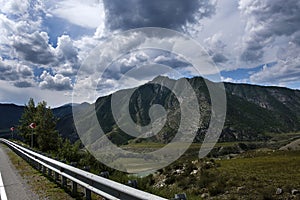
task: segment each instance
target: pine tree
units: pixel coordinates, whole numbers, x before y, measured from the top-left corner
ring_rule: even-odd
[[[30,129],[29,126],[32,123],[34,123],[35,116],[36,110],[35,104],[33,99],[31,97],[27,105],[25,105],[24,111],[19,121],[18,131],[24,139],[26,143],[30,145],[31,139],[31,134],[34,133],[34,130]]]
[[[50,151],[57,150],[59,147],[59,135],[57,130],[56,129],[56,124],[58,119],[54,116],[52,111],[49,106],[48,108],[47,103],[44,101],[39,103],[36,109],[35,120],[37,127],[36,125],[37,141],[37,147],[42,151]]]
[[[27,144],[31,145],[31,137],[33,133],[33,146],[45,152],[48,151],[53,151],[57,150],[60,146],[61,140],[58,132],[56,129],[56,124],[58,119],[54,116],[52,111],[45,101],[39,103],[36,107],[34,101],[31,97],[27,105],[25,105],[24,111],[19,122],[18,130],[21,134]],[[36,123],[36,128],[32,129],[28,126],[32,123]]]

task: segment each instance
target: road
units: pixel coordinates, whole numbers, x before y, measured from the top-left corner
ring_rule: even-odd
[[[5,188],[8,200],[30,200],[37,199],[36,197],[26,186],[25,182],[19,174],[11,163],[6,153],[8,151],[4,145],[0,143],[0,171]]]

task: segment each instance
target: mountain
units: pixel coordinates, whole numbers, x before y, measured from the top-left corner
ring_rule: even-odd
[[[144,126],[150,123],[149,109],[154,104],[160,104],[166,109],[167,113],[166,122],[161,131],[154,136],[146,138],[135,138],[123,132],[117,124],[112,114],[111,101],[112,95],[101,97],[93,104],[89,104],[85,103],[77,105],[67,104],[61,107],[53,109],[54,114],[59,118],[57,127],[62,136],[69,138],[75,142],[78,138],[73,120],[72,107],[80,112],[80,120],[85,123],[81,124],[86,130],[86,134],[82,137],[92,142],[101,139],[97,136],[92,134],[94,127],[91,126],[91,114],[96,108],[97,119],[107,137],[113,142],[119,145],[131,142],[152,141],[156,142],[167,143],[175,137],[181,119],[180,104],[175,94],[165,86],[180,87],[183,79],[173,80],[166,77],[159,76],[152,81],[137,88],[118,91],[120,102],[125,102],[126,94],[132,92],[129,109],[130,116],[135,123]],[[276,133],[296,132],[300,130],[300,91],[279,87],[270,87],[244,84],[224,83],[227,99],[227,109],[226,118],[220,141],[238,141],[267,140],[269,134]],[[199,110],[201,114],[201,118],[195,142],[201,142],[208,127],[211,114],[211,101],[206,83],[215,84],[200,77],[193,77],[195,78],[186,79],[190,84],[195,92],[199,105]],[[17,124],[19,118],[23,110],[21,106],[2,104],[0,107],[0,129],[7,129],[11,126]],[[120,103],[120,117],[123,118],[129,117],[124,115],[127,104]],[[188,96],[184,101],[189,101],[191,97]],[[188,88],[180,88],[185,92]],[[157,126],[159,127],[159,119]]]
[[[19,106],[12,104],[0,104],[0,137],[9,137],[10,135],[10,128],[17,125],[20,118],[23,112],[24,107],[23,106]]]
[[[227,97],[227,110],[225,124],[219,141],[244,141],[267,140],[270,133],[278,133],[295,132],[300,131],[300,91],[286,88],[276,87],[270,87],[244,84],[224,83]],[[112,95],[101,97],[88,109],[80,117],[83,126],[92,120],[90,117],[94,108],[96,109],[98,121],[106,135],[111,141],[119,145],[131,142],[151,141],[156,142],[167,143],[173,139],[178,129],[181,116],[179,102],[175,95],[163,85],[170,85],[173,87],[177,87],[181,80],[173,80],[166,77],[158,77],[154,80],[137,88],[119,91],[115,94],[119,94],[120,107],[121,113],[125,113],[126,105],[122,99],[126,97],[126,93],[132,93],[129,109],[130,116],[135,123],[144,126],[150,124],[149,109],[153,104],[161,104],[168,112],[166,124],[158,134],[147,139],[139,138],[135,138],[123,132],[116,123],[112,114],[111,101]],[[190,84],[196,93],[200,107],[201,118],[195,142],[199,142],[203,140],[206,131],[208,127],[211,114],[211,101],[206,83],[215,84],[200,77],[195,77],[190,79],[186,79]],[[94,141],[102,139],[93,133],[94,126],[86,127],[86,133],[83,137],[84,140]],[[121,124],[123,118],[129,117],[121,114]],[[185,100],[189,101],[189,95]],[[126,120],[123,120],[126,127]],[[186,90],[185,87],[180,89]]]

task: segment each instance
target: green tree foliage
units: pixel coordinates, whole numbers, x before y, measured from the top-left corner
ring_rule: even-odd
[[[19,121],[18,131],[24,139],[27,144],[30,144],[32,131],[29,127],[30,124],[34,122],[35,118],[36,109],[34,101],[31,97],[27,105],[25,105],[24,111]]]
[[[35,118],[36,127],[35,132],[36,130],[36,136],[37,146],[40,150],[45,151],[50,151],[57,150],[59,147],[59,135],[57,130],[56,129],[56,124],[58,119],[54,116],[50,107],[47,107],[47,103],[45,101],[38,103],[38,105],[36,108]]]
[[[31,144],[31,136],[33,133],[33,146],[43,151],[54,151],[58,149],[60,145],[60,138],[57,130],[56,129],[57,118],[53,115],[52,111],[45,101],[41,102],[36,106],[33,99],[31,98],[28,103],[25,107],[24,112],[21,117],[18,128],[19,131],[27,144]],[[32,123],[36,124],[36,129],[32,129],[28,126]]]
[[[80,158],[79,152],[80,148],[80,142],[79,140],[74,144],[71,143],[69,139],[65,139],[62,145],[57,154],[59,158],[64,159],[65,159],[69,162],[78,162],[78,161]]]

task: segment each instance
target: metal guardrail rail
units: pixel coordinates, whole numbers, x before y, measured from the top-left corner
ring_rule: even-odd
[[[48,173],[49,176],[52,176],[54,172],[54,179],[57,180],[61,177],[61,184],[64,188],[67,184],[67,178],[72,182],[72,193],[77,194],[77,185],[80,185],[85,188],[85,196],[87,200],[91,199],[91,191],[101,196],[106,199],[113,200],[168,200],[166,199],[134,188],[133,188],[102,177],[66,164],[40,154],[5,139],[0,139],[0,141],[8,146],[16,153],[39,170],[41,170],[44,174]]]

